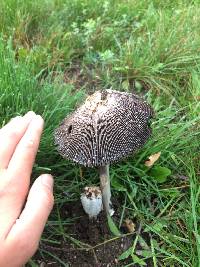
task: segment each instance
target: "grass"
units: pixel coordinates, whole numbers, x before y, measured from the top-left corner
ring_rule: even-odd
[[[81,102],[87,93],[100,89],[111,88],[136,92],[143,95],[152,105],[156,113],[156,117],[153,123],[153,136],[143,149],[126,161],[121,162],[111,167],[112,189],[113,195],[121,200],[122,205],[120,225],[123,221],[125,212],[134,220],[140,221],[141,229],[147,233],[150,241],[147,248],[139,252],[135,249],[138,242],[142,242],[139,232],[128,255],[132,257],[133,263],[138,261],[137,256],[141,254],[139,265],[143,265],[146,258],[151,258],[154,266],[177,266],[196,267],[200,265],[200,210],[199,206],[200,194],[199,178],[200,170],[200,62],[199,49],[200,45],[199,28],[200,20],[199,16],[200,6],[199,1],[180,0],[172,1],[139,1],[101,0],[95,3],[91,0],[66,1],[62,0],[31,1],[13,0],[0,0],[0,113],[0,125],[4,125],[13,116],[24,113],[29,110],[34,110],[44,117],[46,125],[33,173],[33,179],[42,172],[51,172],[55,177],[55,208],[47,224],[42,241],[59,245],[60,240],[67,240],[71,238],[64,229],[73,222],[71,218],[61,219],[60,208],[67,202],[77,200],[83,187],[90,183],[98,184],[98,178],[95,170],[84,170],[84,176],[80,180],[80,168],[62,159],[56,151],[52,135],[59,122]],[[145,161],[151,154],[161,151],[161,157],[154,167],[161,166],[171,170],[171,174],[163,183],[159,183],[144,166]],[[40,253],[51,256],[60,266],[68,266],[56,256],[41,250]],[[83,246],[81,242],[71,239],[76,245]],[[37,266],[32,258],[29,266]]]

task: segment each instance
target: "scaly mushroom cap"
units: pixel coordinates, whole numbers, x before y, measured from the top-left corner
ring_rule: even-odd
[[[106,165],[119,160],[134,152],[144,144],[151,135],[150,120],[153,115],[153,111],[151,107],[139,97],[133,94],[111,90],[107,90],[103,91],[98,91],[87,98],[84,104],[80,106],[77,110],[66,118],[55,132],[55,142],[58,146],[58,151],[62,156],[75,162],[89,167]]]

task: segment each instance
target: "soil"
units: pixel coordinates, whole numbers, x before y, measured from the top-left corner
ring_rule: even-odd
[[[61,210],[62,219],[67,218],[74,218],[74,223],[68,226],[66,230],[67,234],[82,243],[81,246],[76,245],[72,240],[67,240],[60,245],[47,245],[47,242],[41,243],[40,248],[45,250],[54,255],[71,267],[101,267],[124,266],[131,262],[127,259],[122,262],[117,260],[118,257],[131,246],[135,234],[130,234],[126,235],[125,231],[129,231],[124,228],[119,229],[125,233],[120,237],[116,237],[111,234],[107,223],[107,219],[104,213],[102,211],[96,220],[90,220],[87,214],[86,215],[79,201],[75,203],[69,203],[64,206],[62,212]],[[34,257],[39,265],[43,267],[47,266],[56,267],[62,266],[52,260],[52,257],[47,257],[43,258],[39,253]],[[113,216],[113,220],[119,221],[119,215],[117,213]],[[117,210],[115,206],[115,210]]]

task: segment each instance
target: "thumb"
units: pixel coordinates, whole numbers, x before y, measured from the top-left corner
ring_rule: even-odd
[[[48,174],[44,174],[37,178],[34,183],[30,190],[25,207],[21,214],[19,218],[13,226],[10,232],[7,237],[6,241],[15,243],[16,240],[19,245],[21,239],[22,246],[26,246],[26,242],[29,248],[31,248],[32,252],[30,251],[31,254],[34,253],[38,246],[39,241],[45,225],[54,203],[53,192],[53,180],[52,176]]]

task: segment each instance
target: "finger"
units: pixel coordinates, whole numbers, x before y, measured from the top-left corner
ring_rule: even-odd
[[[24,184],[30,185],[29,184],[30,177],[32,170],[32,169],[39,145],[40,140],[43,129],[43,126],[44,122],[41,116],[38,115],[34,117],[29,125],[27,130],[24,135],[21,139],[17,146],[8,166],[8,170],[9,174],[13,177],[13,182],[17,182],[20,186]]]
[[[27,261],[35,252],[37,250],[39,241],[45,225],[49,215],[52,209],[54,200],[53,197],[53,179],[51,175],[46,174],[39,177],[34,183],[32,187],[28,196],[27,202],[23,211],[21,215],[14,225],[8,235],[5,241],[6,246],[10,248],[11,251],[15,251],[17,256],[21,263]]]
[[[0,130],[0,169],[6,169],[11,158],[18,143],[24,134],[30,122],[35,115],[35,113],[31,111],[30,111],[23,117],[19,116],[13,119],[6,125],[1,129]]]
[[[7,170],[4,174],[0,175],[6,178],[4,179],[0,179],[0,230],[0,238],[2,238],[1,233],[5,235],[7,234],[15,221],[19,216],[21,212],[26,197],[28,192],[30,181],[30,176],[32,169],[33,164],[35,157],[38,148],[43,126],[43,119],[39,116],[35,116],[30,123],[24,135],[21,139],[17,146],[8,166]]]
[[[53,194],[53,179],[51,175],[45,174],[36,179],[29,193],[28,197],[27,202],[24,209],[19,218],[13,226],[5,240],[7,244],[13,244],[19,248],[21,244],[33,253],[37,249],[40,238],[49,215],[52,209],[54,201]]]

